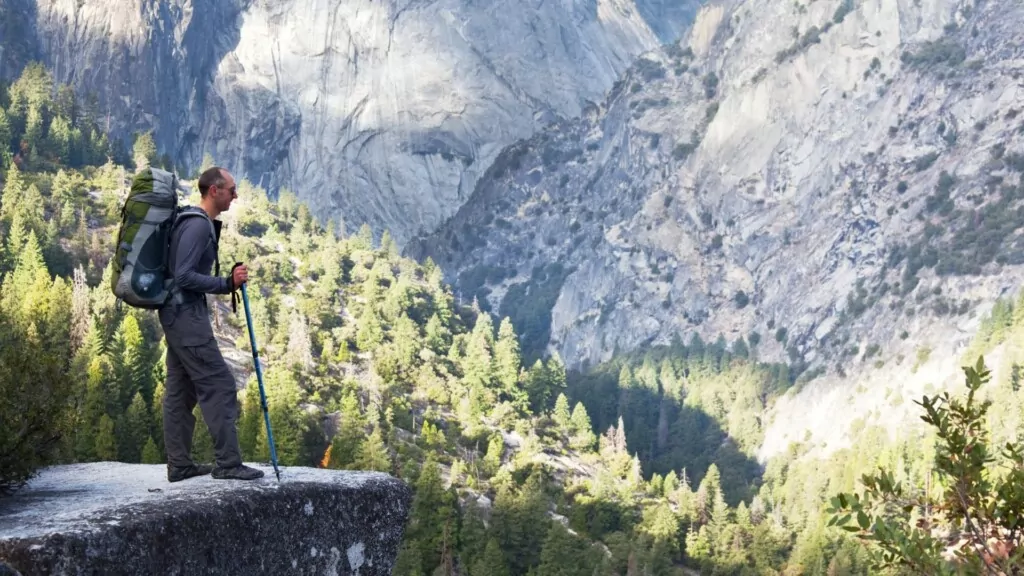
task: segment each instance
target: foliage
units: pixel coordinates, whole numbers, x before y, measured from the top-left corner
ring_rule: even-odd
[[[964,367],[967,391],[966,397],[951,398],[948,392],[915,402],[926,412],[922,420],[934,428],[939,441],[934,460],[934,467],[938,482],[935,488],[905,485],[895,479],[893,472],[882,469],[862,477],[864,495],[841,493],[833,498],[829,512],[835,514],[829,524],[840,526],[873,545],[873,563],[880,568],[906,567],[918,573],[939,574],[1018,574],[1024,558],[1020,520],[1024,515],[1024,447],[1018,442],[1008,442],[1003,449],[1003,467],[997,467],[985,421],[991,402],[977,399],[978,391],[990,381],[991,374],[980,355],[976,365]]]
[[[336,224],[318,222],[295,195],[283,190],[275,203],[263,189],[240,177],[237,199],[224,217],[220,254],[249,264],[251,305],[279,456],[284,464],[387,471],[411,483],[417,494],[394,574],[677,574],[684,566],[710,574],[820,573],[865,574],[866,550],[842,531],[826,525],[823,495],[853,489],[853,479],[869,466],[902,464],[907,478],[919,483],[927,476],[931,444],[912,434],[891,442],[879,426],[863,425],[855,444],[827,459],[807,458],[802,444],[760,466],[754,459],[768,405],[791,386],[799,370],[755,361],[761,337],[706,343],[697,338],[621,356],[583,373],[568,371],[559,356],[545,354],[552,304],[570,270],[555,262],[535,268],[527,281],[511,285],[496,314],[455,297],[434,263],[403,259],[386,233],[376,245],[369,226],[350,236],[338,235]],[[107,460],[163,462],[162,411],[165,348],[155,314],[117,308],[108,289],[110,240],[133,160],[97,130],[84,99],[53,85],[44,67],[27,68],[2,110],[11,134],[0,197],[0,320],[0,478],[14,489],[45,463]],[[240,394],[239,436],[245,459],[269,458],[255,376],[247,374]],[[994,437],[1008,437],[1015,428],[1024,345],[1007,353],[1007,365],[992,412]],[[999,304],[979,334],[978,347],[1017,346],[1020,302]],[[228,300],[213,297],[218,332],[246,354],[249,346],[244,319],[229,312]],[[195,458],[212,458],[212,441],[197,409]],[[481,292],[511,276],[509,268],[472,271]],[[138,138],[140,156],[155,161],[147,136]],[[488,516],[475,504],[484,496],[494,503]],[[1013,218],[1016,193],[1002,208]],[[774,339],[785,344],[788,333],[779,326]],[[513,146],[503,162],[518,162]],[[924,248],[914,258],[932,257]]]

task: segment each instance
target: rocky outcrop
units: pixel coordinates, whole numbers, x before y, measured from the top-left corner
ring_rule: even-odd
[[[404,483],[384,474],[283,467],[280,484],[268,468],[266,478],[252,482],[215,480],[208,476],[168,484],[164,466],[95,463],[45,468],[26,488],[0,503],[0,574],[18,572],[24,576],[98,574],[245,574],[390,575],[398,550],[411,500],[411,489]]]
[[[476,296],[523,331],[547,322],[544,342],[575,367],[677,336],[751,343],[762,360],[792,362],[805,389],[784,403],[766,433],[765,454],[776,452],[806,433],[834,441],[860,413],[845,409],[858,382],[906,381],[909,394],[941,381],[928,365],[956,357],[995,298],[1016,289],[1024,275],[1019,213],[1024,169],[1024,60],[1018,32],[1024,25],[1024,6],[1012,1],[906,0],[834,0],[810,2],[722,1],[706,6],[679,46],[646,53],[598,107],[507,149],[461,211],[433,235],[410,243],[409,254],[438,261],[466,300]],[[864,410],[896,423],[895,406],[872,406]]]
[[[23,26],[0,23],[0,72],[11,77],[28,58],[40,58],[54,70],[57,81],[72,83],[81,93],[95,95],[97,111],[117,134],[130,142],[133,132],[154,129],[159,150],[190,171],[199,166],[204,154],[273,191],[290,187],[324,219],[342,221],[350,232],[366,221],[379,233],[387,227],[400,246],[417,231],[430,231],[464,202],[481,174],[505,145],[527,136],[556,118],[575,117],[588,102],[598,100],[639,53],[679,36],[700,1],[620,0],[473,2],[466,0],[347,0],[341,3],[318,0],[173,0],[157,3],[134,0],[0,0],[0,13],[18,14]]]

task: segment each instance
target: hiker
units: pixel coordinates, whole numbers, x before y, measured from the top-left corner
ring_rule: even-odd
[[[252,480],[263,477],[264,472],[243,465],[236,427],[239,412],[234,378],[219,349],[210,320],[206,294],[231,294],[249,279],[245,265],[236,265],[227,277],[220,277],[217,253],[222,223],[217,217],[227,210],[237,196],[235,181],[225,169],[214,167],[204,172],[197,181],[201,196],[200,206],[205,217],[180,218],[171,234],[169,262],[175,285],[172,299],[159,310],[159,318],[166,337],[166,381],[163,402],[164,439],[169,481],[175,482],[206,474],[218,479]],[[193,411],[197,401],[214,442],[216,467],[194,463],[190,455],[195,423]],[[216,261],[218,271],[209,275]]]

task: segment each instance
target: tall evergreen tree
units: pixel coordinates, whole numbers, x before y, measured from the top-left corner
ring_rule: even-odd
[[[506,399],[512,402],[518,409],[523,410],[527,408],[528,398],[524,390],[519,387],[519,375],[521,360],[519,345],[511,320],[506,317],[501,321],[494,353],[494,376],[500,387]]]
[[[150,426],[148,409],[140,393],[136,393],[130,405],[116,424],[116,429],[118,441],[118,452],[119,460],[123,462],[137,463],[141,461],[142,450],[150,436]]]
[[[365,438],[358,448],[355,461],[357,469],[384,472],[391,472],[391,462],[389,453],[383,441],[380,426],[375,426],[370,435]]]
[[[470,576],[511,576],[506,561],[499,544],[494,538],[490,538],[487,542],[482,555],[471,565]],[[547,574],[542,571],[541,574]]]
[[[552,413],[552,417],[563,433],[568,433],[571,425],[571,415],[568,400],[564,393],[560,393],[557,398],[554,409]]]
[[[11,149],[11,144],[13,137],[9,119],[4,109],[0,106],[0,170],[6,171],[12,163],[13,155]]]
[[[345,469],[351,467],[356,461],[359,447],[365,434],[365,422],[359,407],[358,399],[354,393],[349,393],[342,399],[340,414],[340,425],[331,443],[329,467],[335,469]]]
[[[114,427],[114,422],[107,414],[103,414],[99,421],[94,443],[94,453],[96,458],[101,461],[117,461],[117,445]]]
[[[13,217],[15,209],[19,204],[24,193],[24,185],[21,173],[16,163],[12,162],[7,170],[2,196],[0,196],[0,220],[9,221]]]
[[[415,485],[415,491],[410,518],[409,535],[418,544],[424,574],[430,574],[440,565],[444,540],[444,527],[447,521],[454,516],[450,495],[444,490],[439,467],[432,454],[428,455]]]
[[[587,450],[591,449],[596,441],[596,437],[593,431],[591,421],[582,402],[577,402],[573,409],[570,419],[570,427],[572,431],[572,436],[571,443],[572,447],[578,450]]]
[[[145,132],[137,135],[133,147],[133,159],[135,166],[135,170],[139,171],[153,164],[157,158],[157,148],[153,136],[151,132]]]
[[[126,314],[116,335],[115,340],[121,353],[115,357],[114,365],[120,391],[119,399],[123,409],[127,409],[133,398],[138,392],[145,392],[145,396],[152,396],[151,373],[151,368],[147,362],[148,354],[142,332],[137,319],[133,314]]]
[[[145,464],[160,464],[164,462],[164,458],[152,437],[148,437],[145,445],[142,451],[141,461]]]

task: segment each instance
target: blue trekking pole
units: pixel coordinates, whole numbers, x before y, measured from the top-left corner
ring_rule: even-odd
[[[244,282],[241,286],[242,294],[252,352],[259,388],[263,413],[267,430],[271,458],[277,479],[280,481],[280,473],[278,469],[276,450],[271,428],[267,402],[263,383],[263,379],[253,327],[248,297],[247,296],[246,285]]]

